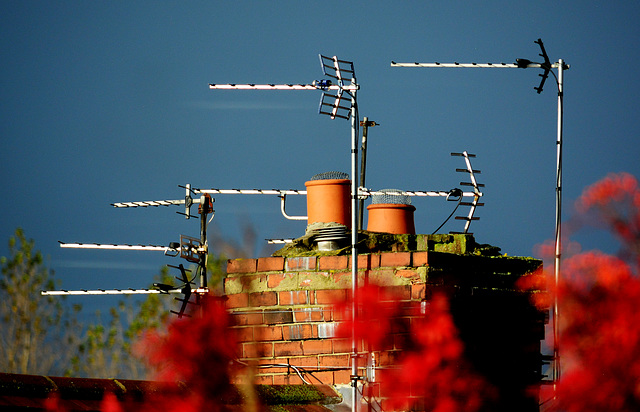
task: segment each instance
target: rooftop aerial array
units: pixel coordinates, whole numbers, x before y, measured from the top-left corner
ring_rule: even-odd
[[[456,188],[446,191],[433,191],[413,190],[383,191],[364,188],[367,127],[377,125],[365,117],[363,123],[359,120],[357,95],[360,86],[357,82],[353,62],[319,55],[323,75],[328,78],[313,81],[309,84],[209,84],[210,90],[279,91],[321,91],[319,114],[327,115],[332,119],[340,118],[351,121],[350,151],[351,155],[350,190],[351,209],[351,254],[353,314],[358,312],[356,306],[358,260],[357,255],[358,230],[362,228],[362,201],[374,195],[417,197],[441,197],[457,203],[449,219],[461,205],[469,207],[469,214],[455,218],[466,221],[462,233],[469,233],[470,223],[479,218],[475,216],[476,207],[484,205],[478,201],[482,195],[476,176],[481,171],[473,169],[470,159],[476,156],[465,151],[451,155],[464,157],[465,167],[455,171],[469,174],[470,181],[460,183],[472,189],[467,191]],[[77,290],[43,291],[42,295],[104,295],[127,294],[178,294],[182,303],[177,315],[182,317],[190,303],[198,304],[201,297],[210,291],[207,282],[207,259],[208,255],[207,228],[214,216],[212,195],[238,194],[243,195],[275,195],[281,199],[280,205],[283,216],[289,219],[304,220],[307,216],[290,216],[285,212],[286,195],[307,195],[305,190],[259,189],[198,189],[186,184],[184,199],[123,202],[113,203],[113,207],[122,208],[173,206],[184,206],[184,212],[178,212],[187,218],[200,218],[200,236],[196,238],[182,235],[179,242],[172,242],[168,246],[146,245],[116,245],[92,243],[59,243],[64,248],[107,249],[149,251],[162,251],[166,256],[179,257],[196,265],[195,273],[181,264],[172,268],[179,270],[178,285],[155,284],[153,289]],[[390,63],[393,68],[538,68],[543,70],[539,86],[534,88],[540,94],[550,72],[555,77],[558,88],[558,116],[556,206],[556,282],[558,278],[560,259],[560,227],[562,156],[562,128],[563,70],[570,68],[561,59],[556,63],[550,62],[541,39],[535,42],[540,46],[543,62],[538,63],[525,59],[518,59],[512,64],[498,63]],[[558,339],[557,324],[558,314],[556,301],[554,307],[554,383],[559,377]],[[354,396],[359,379],[357,365],[357,343],[354,338],[352,342],[353,362],[352,377]],[[358,156],[359,130],[360,125],[364,127],[360,176],[358,172],[359,160]],[[198,215],[191,215],[191,208],[198,204]],[[558,76],[551,70],[558,69]],[[463,203],[463,197],[471,200]]]

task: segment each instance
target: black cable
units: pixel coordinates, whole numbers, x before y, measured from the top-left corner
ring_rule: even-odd
[[[442,228],[450,219],[455,213],[457,209],[460,205],[462,201],[463,195],[462,197],[462,192],[461,190],[456,188],[449,191],[449,195],[447,197],[447,201],[450,195],[451,196],[458,196],[459,198],[457,203],[455,207],[451,213],[447,218],[432,234],[436,234],[436,232]]]

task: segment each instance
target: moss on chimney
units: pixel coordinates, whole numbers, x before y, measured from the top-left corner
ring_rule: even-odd
[[[416,235],[402,234],[395,234],[366,231],[358,231],[358,253],[364,254],[368,253],[389,252],[430,251],[463,255],[500,256],[500,248],[489,245],[479,245],[471,234],[435,234],[431,235],[421,234]],[[275,252],[273,256],[291,257],[302,256],[320,256],[347,255],[351,253],[351,245],[345,245],[339,249],[331,251],[320,251],[316,250],[312,235],[306,235],[296,239],[291,243]]]

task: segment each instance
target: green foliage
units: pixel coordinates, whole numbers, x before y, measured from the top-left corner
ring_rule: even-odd
[[[0,280],[0,371],[13,373],[106,378],[144,379],[148,376],[145,363],[134,354],[134,346],[147,331],[165,329],[172,310],[177,310],[179,306],[174,295],[150,294],[143,299],[135,299],[128,296],[121,300],[104,316],[99,311],[91,324],[84,326],[77,321],[82,306],[66,304],[64,297],[41,296],[40,291],[61,288],[60,283],[54,277],[54,272],[46,267],[41,251],[36,250],[34,240],[26,238],[22,229],[18,228],[9,240],[9,256],[0,257],[2,272]],[[226,257],[210,255],[207,263],[208,285],[213,291],[220,290],[225,273]],[[177,284],[173,274],[164,266],[155,277],[152,283]]]
[[[81,376],[101,378],[141,379],[148,378],[149,371],[144,360],[137,356],[136,345],[145,333],[166,328],[167,323],[173,315],[170,311],[179,309],[174,295],[150,294],[143,300],[133,300],[128,296],[109,310],[109,320],[107,325],[99,312],[96,322],[88,326],[77,353],[73,360],[73,372],[75,376]],[[209,287],[214,290],[221,284],[226,270],[226,257],[209,255],[207,265]],[[170,274],[167,267],[163,267],[152,283],[177,284],[174,275]]]
[[[0,370],[13,373],[52,374],[64,374],[70,358],[69,352],[65,348],[74,347],[78,340],[78,329],[77,314],[81,308],[77,305],[70,307],[63,304],[62,300],[49,296],[41,296],[39,291],[54,288],[57,283],[54,278],[54,273],[45,266],[43,257],[40,251],[36,250],[34,240],[26,238],[22,229],[18,228],[9,240],[9,256],[0,258],[2,273],[0,282]]]
[[[139,338],[147,331],[164,327],[170,313],[170,307],[173,303],[173,299],[166,295],[149,294],[143,301],[135,300],[128,296],[118,302],[116,306],[109,309],[107,323],[100,312],[96,312],[96,321],[88,326],[72,361],[74,376],[101,378],[142,379],[147,378],[147,369],[145,364],[134,352],[134,347]],[[155,278],[153,282],[164,283],[171,283],[172,278],[165,266]]]

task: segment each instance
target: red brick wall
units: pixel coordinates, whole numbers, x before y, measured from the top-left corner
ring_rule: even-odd
[[[336,331],[342,319],[332,304],[345,300],[351,293],[351,256],[312,256],[308,257],[275,257],[229,260],[224,285],[228,308],[234,319],[241,345],[239,356],[243,361],[258,365],[256,381],[263,384],[303,383],[293,367],[305,368],[315,379],[303,374],[310,383],[345,384],[350,383],[350,366],[351,340],[347,337],[337,337]],[[469,354],[477,356],[476,363],[500,380],[494,360],[504,350],[510,350],[510,356],[526,358],[528,363],[521,365],[524,371],[518,391],[523,391],[532,379],[526,374],[539,367],[540,340],[544,338],[544,319],[528,305],[526,296],[515,291],[514,284],[517,279],[528,274],[537,261],[503,257],[462,256],[449,253],[419,251],[415,252],[387,252],[357,256],[359,285],[369,282],[386,288],[406,304],[428,300],[435,289],[445,291],[458,303],[451,304],[461,328],[461,335],[469,339]],[[403,348],[402,330],[396,330],[389,338],[388,351],[375,353],[377,367],[393,365]],[[365,374],[366,362],[364,356],[360,363],[360,376]],[[481,327],[483,316],[492,316],[491,322]],[[519,362],[513,359],[504,361],[504,368]],[[504,382],[507,386],[517,379],[510,370],[510,381]]]

